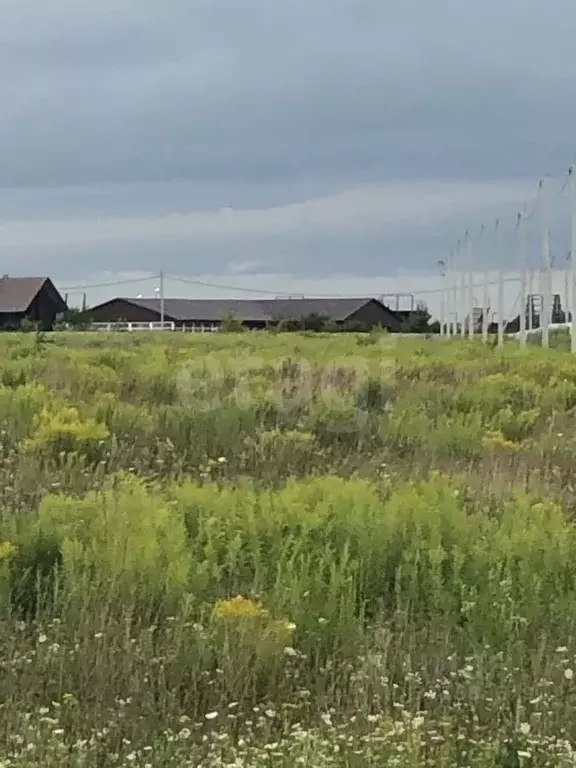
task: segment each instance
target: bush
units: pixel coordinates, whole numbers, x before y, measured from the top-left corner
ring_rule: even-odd
[[[127,600],[146,600],[149,604],[162,596],[170,605],[181,598],[186,588],[189,564],[183,520],[174,507],[159,494],[134,478],[120,477],[102,492],[90,492],[80,499],[57,493],[45,496],[38,511],[38,531],[42,541],[56,542],[62,557],[62,565],[71,591],[77,585],[79,598],[104,594]]]
[[[223,318],[221,325],[221,331],[224,333],[239,333],[245,330],[243,323],[241,320],[232,314],[230,314]]]
[[[105,425],[92,418],[82,418],[77,408],[71,407],[64,407],[53,412],[45,408],[34,420],[34,429],[32,435],[24,444],[25,450],[32,452],[38,452],[56,459],[61,455],[71,452],[81,452],[92,460],[100,456],[102,443],[109,437],[109,433]]]

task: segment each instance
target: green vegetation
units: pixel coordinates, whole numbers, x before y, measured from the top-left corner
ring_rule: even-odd
[[[573,468],[576,457],[576,360],[561,350],[482,347],[481,343],[400,337],[375,331],[370,334],[295,333],[163,334],[4,334],[0,347],[0,766],[234,767],[355,766],[506,768],[576,766],[576,723],[572,711],[576,690],[576,530]]]

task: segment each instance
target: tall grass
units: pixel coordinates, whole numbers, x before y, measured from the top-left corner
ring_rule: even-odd
[[[0,766],[401,766],[576,766],[576,728],[570,709],[576,690],[576,540],[573,479],[576,364],[563,350],[498,351],[475,344],[396,340],[388,336],[252,334],[154,337],[69,333],[33,343],[26,334],[0,337]]]

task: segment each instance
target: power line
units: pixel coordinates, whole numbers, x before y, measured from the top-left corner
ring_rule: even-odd
[[[82,291],[98,288],[113,287],[120,285],[139,283],[152,280],[157,280],[159,276],[155,274],[148,277],[127,279],[125,280],[120,280],[104,283],[67,286],[62,287],[62,290],[69,292],[77,290]]]
[[[538,183],[538,189],[535,202],[533,204],[532,210],[529,215],[525,214],[524,219],[526,221],[530,221],[534,216],[538,208],[539,203],[543,188],[544,179],[540,179]],[[524,210],[526,213],[526,206]]]
[[[166,275],[166,277],[177,282],[234,291],[276,296],[294,296],[294,291],[290,292],[277,290],[250,288],[193,279],[180,276]],[[92,289],[145,282],[158,279],[158,275],[151,275],[150,277],[113,281],[104,283],[69,286],[63,287],[62,290],[69,292],[76,290],[86,291]],[[315,293],[313,297],[324,298],[356,298],[359,294],[333,292],[329,293]],[[413,295],[426,295],[442,293],[443,288],[430,288],[428,289],[410,289],[403,292]],[[519,278],[515,277],[505,278],[504,283],[518,282]],[[483,287],[483,283],[474,283],[473,288]],[[488,285],[496,285],[497,281],[491,280]]]
[[[274,296],[284,296],[288,297],[294,294],[283,290],[274,290],[218,283],[176,275],[167,275],[170,279],[181,283],[227,291],[250,294]],[[145,277],[133,278],[97,283],[65,286],[61,289],[67,292],[84,291],[102,288],[108,288],[125,285],[137,284],[158,279],[158,275],[153,274]],[[525,206],[523,220],[530,221],[535,215],[538,209],[543,190],[544,180],[551,175],[547,174],[539,180],[537,194],[530,213],[528,214]],[[411,289],[407,292],[416,296],[432,295],[442,293],[443,288],[431,288],[429,289]],[[333,293],[314,293],[317,298],[353,298],[354,294]],[[556,199],[562,196],[569,185],[573,171],[572,165],[565,177],[563,185],[555,196]],[[505,283],[516,282],[520,279],[518,277],[504,278]],[[480,230],[480,240],[486,229],[483,223]],[[483,284],[474,283],[472,288],[481,288]],[[490,281],[487,285],[496,285],[498,281]]]
[[[567,171],[563,185],[559,192],[557,193],[556,198],[559,198],[565,191],[570,183],[573,170],[573,166],[571,166]]]
[[[274,291],[267,289],[260,289],[243,287],[220,284],[172,275],[167,275],[168,278],[178,282],[206,287],[216,288],[226,290],[250,293],[262,294],[278,296],[279,295],[292,295],[288,292],[284,291]]]
[[[437,288],[433,289],[411,290],[408,292],[415,295],[432,294],[442,293],[442,288]],[[516,277],[511,277],[509,278],[505,278],[503,282],[505,283],[518,282],[520,278]],[[484,286],[484,282],[480,283],[474,283],[472,288],[480,288]],[[499,281],[493,280],[488,282],[488,285],[497,285]]]

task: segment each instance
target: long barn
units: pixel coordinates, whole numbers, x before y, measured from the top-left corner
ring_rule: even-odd
[[[193,327],[200,326],[218,329],[228,316],[237,318],[248,328],[257,329],[282,322],[297,321],[313,315],[322,317],[341,325],[353,325],[368,329],[379,326],[393,332],[400,331],[402,320],[397,314],[375,298],[338,298],[326,299],[310,298],[253,300],[233,299],[182,299],[166,298],[163,303],[164,321],[173,323],[178,327]],[[134,323],[156,323],[161,321],[161,300],[157,298],[115,298],[91,308],[87,312],[92,322],[101,323],[129,322]]]

